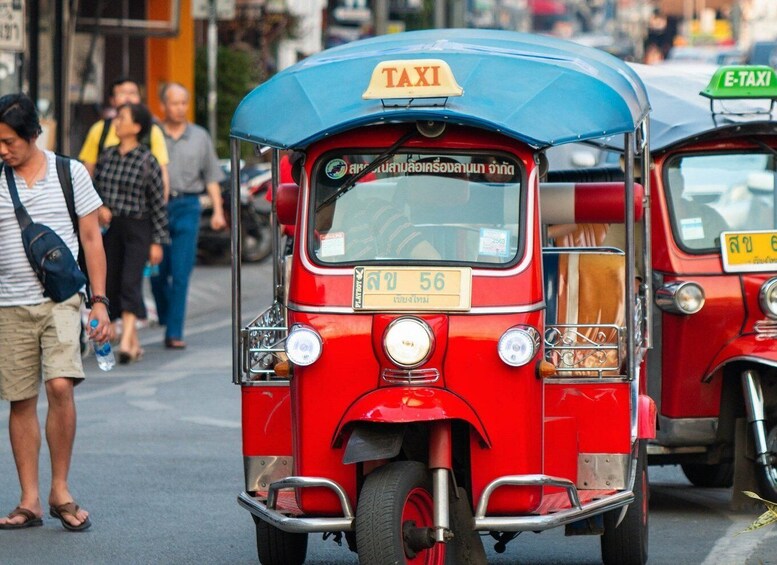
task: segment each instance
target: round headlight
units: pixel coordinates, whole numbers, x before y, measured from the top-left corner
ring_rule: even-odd
[[[773,278],[769,280],[761,287],[759,299],[761,309],[766,316],[773,319],[777,319],[777,278]]]
[[[322,341],[320,337],[313,329],[302,326],[294,326],[291,330],[286,340],[285,350],[290,361],[296,365],[301,366],[308,366],[318,360],[322,352]]]
[[[433,339],[432,331],[426,323],[419,319],[407,317],[398,319],[389,324],[384,335],[384,348],[387,355],[396,365],[408,368],[413,368],[421,365],[428,359],[432,351]]]
[[[668,312],[682,314],[694,314],[701,310],[705,302],[705,297],[704,292],[701,286],[694,282],[681,282],[667,283],[655,291],[655,301],[657,306]]]
[[[511,328],[504,333],[499,340],[498,345],[498,352],[501,359],[508,365],[518,367],[526,364],[534,357],[537,351],[539,344],[538,334],[534,328],[526,327],[519,328]]]

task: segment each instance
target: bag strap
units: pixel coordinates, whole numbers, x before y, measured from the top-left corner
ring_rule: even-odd
[[[16,185],[13,171],[11,167],[4,167],[9,192],[14,205],[14,211],[21,229],[23,230],[32,223],[31,219],[25,208],[22,204],[19,197]]]
[[[110,129],[111,121],[110,119],[103,119],[103,129],[100,137],[98,143],[98,150],[97,154],[98,160],[104,149],[106,139],[108,135]]]
[[[91,288],[89,282],[89,275],[87,270],[86,261],[83,245],[81,244],[79,234],[79,219],[76,212],[74,198],[74,192],[72,180],[72,172],[70,166],[70,158],[56,153],[55,157],[57,174],[59,181],[73,226],[74,233],[79,240],[79,251],[77,261],[80,269],[85,275],[87,280],[86,289],[87,304],[91,304]]]

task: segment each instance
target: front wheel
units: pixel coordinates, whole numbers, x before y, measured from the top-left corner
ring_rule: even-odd
[[[360,563],[366,565],[422,564],[433,565],[445,565],[446,544],[434,542],[434,509],[430,474],[426,466],[417,462],[404,461],[390,463],[374,471],[367,476],[358,499],[355,522],[356,544]]]
[[[756,470],[762,497],[773,502],[777,500],[777,423],[767,420],[766,424],[766,437],[767,457],[769,464],[764,466],[759,464]]]
[[[256,538],[258,558],[262,565],[301,565],[305,562],[308,542],[308,534],[300,533],[291,533],[283,531],[252,515],[256,528]]]
[[[648,533],[648,501],[649,497],[648,478],[646,461],[647,457],[645,440],[639,440],[637,466],[637,471],[634,487],[634,501],[628,506],[626,514],[620,524],[616,524],[622,509],[613,510],[604,514],[604,532],[601,538],[601,549],[603,564],[608,565],[644,565],[647,561]]]

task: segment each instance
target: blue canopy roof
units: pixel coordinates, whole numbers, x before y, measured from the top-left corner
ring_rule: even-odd
[[[494,30],[431,30],[388,35],[355,42],[321,52],[281,72],[249,93],[239,105],[233,117],[231,135],[236,138],[279,148],[303,148],[319,139],[355,127],[373,124],[421,120],[435,120],[474,126],[500,132],[536,147],[541,147],[633,131],[649,110],[646,93],[637,75],[624,63],[604,52],[554,38]],[[388,60],[421,58],[442,59],[448,63],[463,91],[463,96],[448,98],[444,107],[415,107],[387,108],[378,100],[363,100],[363,96],[376,63]]]
[[[769,102],[754,100],[722,100],[714,102],[716,116],[712,113],[710,99],[699,94],[708,84],[717,67],[702,65],[675,65],[671,64],[653,65],[630,64],[644,82],[651,103],[650,126],[650,151],[660,151],[677,144],[712,135],[752,133],[758,131],[777,133],[777,124],[768,114],[755,114],[769,109]],[[606,139],[602,144],[611,149],[619,151],[623,149],[622,137]]]

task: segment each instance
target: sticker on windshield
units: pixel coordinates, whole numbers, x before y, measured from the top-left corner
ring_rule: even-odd
[[[700,217],[681,219],[680,224],[682,238],[687,241],[704,239],[705,235],[702,220]]]
[[[318,253],[319,257],[331,257],[345,255],[345,236],[344,232],[330,232],[330,233],[320,235],[320,245]]]
[[[325,169],[325,173],[327,177],[331,179],[336,180],[340,179],[345,176],[348,168],[347,164],[344,160],[339,158],[336,158],[331,160],[326,164]]]
[[[479,240],[479,254],[487,256],[505,257],[509,256],[510,231],[506,230],[489,228],[481,228]]]

